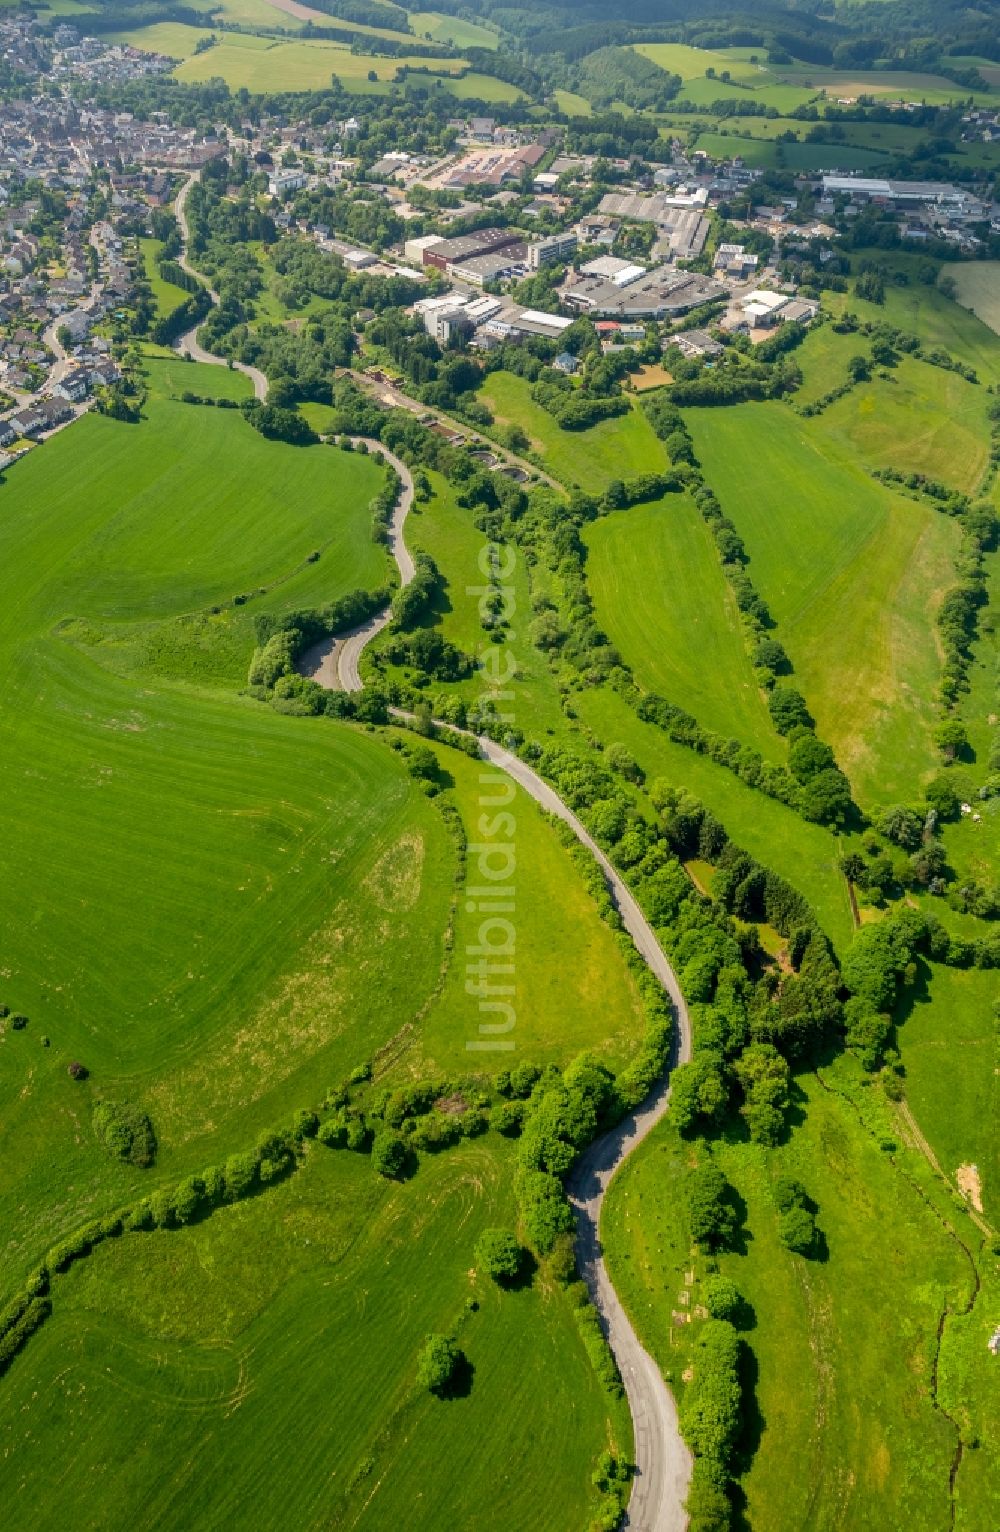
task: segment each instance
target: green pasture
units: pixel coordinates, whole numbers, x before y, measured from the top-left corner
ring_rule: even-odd
[[[569,91],[557,89],[553,93],[558,109],[569,116],[590,116],[593,112],[593,107],[589,100],[585,97]]]
[[[12,1525],[116,1532],[135,1527],[250,1526],[267,1529],[307,1526],[491,1529],[500,1497],[513,1524],[530,1532],[575,1532],[592,1515],[590,1473],[611,1432],[628,1451],[627,1421],[617,1409],[613,1425],[564,1297],[536,1286],[507,1293],[474,1269],[473,1246],[483,1227],[513,1222],[510,1148],[494,1137],[425,1161],[410,1183],[382,1183],[365,1158],[312,1146],[304,1167],[285,1183],[184,1230],[128,1235],[102,1248],[60,1282],[54,1313],[5,1379],[0,1486]],[[455,1333],[471,1367],[471,1386],[457,1398],[441,1402],[415,1386],[416,1354],[431,1331]]]
[[[927,73],[899,71],[841,71],[798,62],[790,66],[771,66],[775,74],[785,81],[816,92],[821,90],[832,99],[856,99],[861,96],[885,97],[938,106],[953,101],[967,101],[971,95],[979,104],[990,102],[992,92],[972,92],[943,76]]]
[[[705,726],[753,745],[769,759],[781,761],[786,752],[772,725],[745,647],[734,597],[720,567],[714,541],[690,497],[670,494],[656,503],[609,514],[586,528],[587,572],[598,620],[644,689],[658,693],[691,711]]]
[[[179,80],[194,83],[220,77],[233,89],[244,88],[254,91],[304,91],[327,87],[333,74],[355,91],[377,91],[396,78],[403,62],[414,68],[426,67],[441,75],[449,75],[465,66],[462,60],[420,57],[401,60],[352,52],[348,45],[318,40],[286,40],[250,33],[218,33],[219,42],[198,55],[194,50],[199,41],[210,36],[212,30],[169,21],[113,33],[113,40],[180,59],[174,74]],[[367,80],[371,70],[377,75],[374,82]]]
[[[944,1307],[960,1305],[971,1294],[970,1272],[963,1256],[909,1178],[923,1174],[919,1162],[900,1172],[859,1123],[853,1106],[832,1091],[857,1088],[849,1059],[824,1074],[828,1090],[811,1074],[797,1079],[792,1135],[778,1151],[764,1152],[733,1133],[716,1144],[715,1157],[747,1208],[744,1253],[723,1254],[717,1263],[750,1303],[753,1319],[744,1337],[753,1359],[743,1374],[752,1386],[741,1481],[748,1523],[761,1532],[808,1526],[864,1530],[905,1525],[928,1529],[949,1525],[949,1478],[956,1433],[930,1400],[937,1323]],[[644,1341],[681,1394],[708,1262],[692,1250],[684,1212],[683,1179],[696,1151],[679,1139],[668,1118],[638,1150],[612,1184],[602,1224],[610,1273]],[[779,1245],[772,1186],[781,1173],[799,1178],[818,1207],[817,1223],[826,1241],[826,1259],[806,1261]],[[997,1492],[986,1483],[961,1524],[986,1532]]]
[[[824,426],[825,415],[805,422],[778,404],[691,410],[686,414],[706,476],[746,542],[753,581],[767,601],[821,735],[832,744],[864,807],[913,797],[937,762],[930,733],[937,720],[934,696],[941,660],[930,618],[953,579],[952,559],[960,536],[954,523],[926,505],[888,491],[869,477],[853,449]]]
[[[731,771],[669,739],[661,729],[641,721],[621,697],[608,688],[588,688],[572,695],[572,706],[582,725],[607,744],[622,742],[632,753],[650,782],[661,776],[673,786],[687,790],[706,805],[725,826],[732,839],[798,889],[810,903],[824,931],[839,948],[849,941],[853,928],[846,886],[837,864],[840,847],[837,838],[825,828],[805,821],[788,807],[743,784]]]
[[[814,99],[815,92],[769,79],[767,83],[748,89],[736,84],[703,77],[686,81],[677,94],[677,101],[688,101],[698,106],[708,108],[718,100],[746,100],[750,95],[756,104],[773,108],[782,114],[786,114]]]
[[[757,50],[713,50],[672,43],[633,44],[636,52],[647,58],[667,72],[679,75],[684,82],[705,78],[706,68],[713,68],[718,76],[728,70],[732,80],[750,89],[756,90],[776,83],[777,76],[766,62],[766,49],[759,49],[759,63],[750,63],[750,52],[757,54]],[[725,82],[718,80],[709,83],[721,85]]]
[[[427,37],[437,42],[448,42],[460,49],[475,48],[497,49],[500,39],[498,32],[492,28],[455,15],[448,15],[433,11],[410,11],[409,20],[413,31],[418,38]]]
[[[976,1165],[982,1189],[983,1209],[995,1227],[1000,1223],[1000,1140],[995,1130],[1000,1103],[995,1007],[996,974],[979,970],[962,970],[923,964],[915,990],[906,997],[896,1016],[898,1044],[904,1065],[906,1098],[944,1173],[954,1181],[959,1166]]]
[[[488,103],[510,103],[528,99],[524,92],[514,85],[486,74],[473,72],[458,76],[438,69],[436,79],[426,83],[447,91],[460,100],[482,100]]]
[[[613,479],[625,479],[642,473],[663,471],[668,464],[665,451],[641,410],[634,406],[627,415],[600,422],[584,431],[564,431],[550,414],[531,398],[531,386],[525,379],[500,371],[489,374],[480,392],[481,400],[488,406],[498,426],[517,425],[524,430],[547,472],[567,488],[577,486],[591,493],[601,493]]]
[[[973,385],[955,373],[904,357],[885,377],[877,375],[831,405],[822,418],[824,435],[855,452],[863,463],[872,467],[922,473],[968,494],[974,494],[988,465],[990,437],[986,410],[990,401],[982,385]]]
[[[145,355],[142,364],[142,377],[151,401],[164,400],[179,401],[185,391],[203,398],[224,399],[237,401],[250,398],[254,392],[252,382],[245,374],[225,366],[194,362],[164,348],[163,355]]]
[[[1000,337],[973,313],[935,288],[917,281],[917,270],[927,257],[918,254],[866,250],[855,253],[856,263],[871,258],[891,273],[898,271],[908,278],[903,286],[891,280],[885,284],[885,304],[877,305],[860,298],[852,291],[848,294],[829,294],[826,299],[832,311],[838,313],[849,310],[866,320],[888,323],[917,336],[928,348],[941,347],[974,368],[983,384],[1000,382]],[[967,268],[950,263],[946,268],[949,275]]]
[[[861,170],[874,166],[885,159],[885,153],[858,147],[799,141],[795,143],[776,143],[771,137],[758,136],[755,123],[745,136],[738,128],[698,133],[695,145],[717,160],[738,156],[752,168],[771,168],[781,165],[790,170],[806,172],[824,169]]]
[[[1000,262],[961,263],[948,268],[948,273],[955,280],[959,304],[968,309],[994,332],[1000,334]]]
[[[210,28],[201,28],[178,22],[158,22],[150,25],[131,28],[108,35],[109,41],[127,44],[146,51],[160,53],[182,61],[192,57],[198,41],[211,35]],[[255,37],[239,37],[235,42],[246,47],[264,49],[269,45],[268,40]],[[207,51],[214,56],[215,49]]]
[[[448,797],[460,811],[470,846],[484,845],[483,828],[501,808],[512,817],[493,838],[510,845],[515,867],[507,885],[513,891],[506,916],[515,930],[511,1003],[517,1015],[512,1029],[499,1036],[479,1030],[510,1019],[479,1008],[479,998],[467,991],[467,969],[485,916],[474,903],[471,911],[460,888],[455,919],[454,958],[440,993],[422,1021],[403,1067],[420,1075],[506,1068],[519,1059],[544,1064],[561,1062],[586,1048],[616,1069],[631,1055],[645,1028],[641,1000],[617,936],[600,917],[581,875],[552,825],[522,789],[511,792],[504,777],[494,769],[442,744],[435,750],[450,787]],[[469,853],[467,885],[482,885],[476,852]],[[485,1042],[503,1041],[508,1046],[492,1051],[473,1046]]]
[[[839,333],[828,323],[818,324],[814,322],[794,354],[796,364],[802,372],[802,385],[795,391],[794,400],[795,405],[810,404],[848,381],[848,362],[852,356],[866,354],[866,339],[857,335]]]
[[[369,542],[367,505],[378,479],[374,466],[325,448],[301,450],[266,442],[233,413],[163,402],[137,427],[91,415],[20,462],[4,482],[2,649],[5,879],[0,918],[5,959],[4,1000],[33,1021],[2,1044],[8,1245],[35,1255],[63,1228],[73,1227],[108,1190],[77,1127],[89,1121],[89,1085],[77,1089],[65,1074],[69,1059],[83,1059],[99,1088],[134,1092],[153,1105],[166,1159],[179,1145],[217,1131],[244,1136],[277,1101],[297,1103],[315,1059],[353,1061],[407,1018],[413,995],[432,983],[446,897],[432,870],[450,857],[440,826],[395,760],[371,740],[326,722],[292,720],[237,696],[253,644],[246,629],[236,674],[219,674],[203,626],[219,619],[236,594],[267,585],[269,607],[304,569],[325,572],[328,595],[384,579],[384,555]],[[363,974],[367,918],[378,910],[351,886],[407,829],[426,845],[426,895],[372,952],[385,991],[376,999]],[[143,649],[155,651],[188,621],[191,631],[174,640],[169,664],[142,666]],[[330,966],[330,932],[338,932],[339,958]]]
[[[162,257],[162,242],[151,238],[140,239],[140,245],[145,273],[150,286],[155,305],[156,319],[165,317],[173,312],[188,296],[185,290],[163,279],[159,272],[159,262]]]

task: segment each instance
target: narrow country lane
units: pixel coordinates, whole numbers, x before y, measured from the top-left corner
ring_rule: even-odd
[[[692,1055],[689,1015],[676,975],[632,892],[580,820],[549,785],[522,760],[487,736],[476,736],[481,756],[511,776],[545,812],[558,816],[597,861],[613,901],[641,957],[666,991],[674,1012],[676,1030],[671,1065],[643,1106],[592,1144],[572,1172],[568,1189],[577,1217],[576,1248],[579,1268],[602,1320],[623,1380],[633,1424],[636,1473],[625,1525],[634,1532],[682,1532],[687,1523],[684,1504],[691,1473],[691,1455],[681,1435],[676,1404],[655,1361],[643,1347],[615,1291],[604,1260],[600,1236],[600,1218],[607,1189],[618,1167],[665,1115],[670,1102],[670,1071]],[[299,669],[321,684],[355,692],[362,690],[359,663],[365,645],[390,622],[389,609],[339,640],[327,639],[301,657]],[[403,537],[405,519],[413,497],[412,477],[404,464],[376,441],[366,441],[370,451],[380,451],[400,476],[403,486],[393,517],[389,546],[398,566],[403,587],[413,579],[414,564]],[[463,732],[441,722],[438,727]],[[412,716],[393,708],[398,717]]]
[[[177,262],[185,272],[205,287],[213,305],[218,306],[220,296],[191,264],[188,255],[190,234],[186,214],[186,201],[192,185],[199,179],[199,172],[194,172],[189,176],[177,196],[173,207],[181,233],[182,249]],[[196,325],[175,340],[174,347],[182,355],[189,355],[194,361],[210,365],[229,366],[229,360],[208,351],[197,342],[197,331],[200,325]],[[234,360],[232,366],[251,380],[256,398],[263,402],[266,398],[268,386],[266,376],[257,368]]]
[[[692,1460],[680,1432],[676,1404],[653,1358],[645,1351],[615,1291],[606,1267],[600,1237],[600,1218],[607,1189],[618,1167],[666,1114],[671,1094],[668,1070],[642,1107],[592,1144],[572,1173],[568,1189],[577,1217],[577,1253],[580,1269],[602,1321],[622,1376],[633,1423],[636,1473],[625,1524],[632,1532],[683,1532],[687,1522],[684,1507]],[[519,758],[486,736],[477,736],[481,756],[511,776],[546,811],[563,820],[598,863],[614,903],[642,959],[667,992],[674,1011],[676,1030],[671,1068],[691,1057],[690,1019],[676,976],[631,890],[575,814],[546,782]],[[392,620],[389,607],[354,630],[314,646],[300,658],[299,670],[330,689],[361,691],[360,659],[367,644]],[[389,528],[388,546],[405,588],[414,578],[415,566],[404,539],[404,524],[415,494],[412,474],[404,462],[374,439],[351,438],[384,458],[400,477],[401,489]],[[174,203],[184,248],[179,264],[202,281],[187,259],[189,232],[185,212],[186,197],[197,176],[191,175]],[[206,363],[226,365],[225,360],[204,350],[192,330],[177,341],[177,348]],[[264,399],[268,385],[259,370],[238,363],[234,364],[254,381],[256,397]],[[401,404],[405,398],[393,389],[393,403]],[[209,287],[213,304],[219,296]]]

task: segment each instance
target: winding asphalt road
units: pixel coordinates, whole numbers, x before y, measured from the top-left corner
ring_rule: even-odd
[[[301,654],[297,666],[300,673],[331,689],[358,692],[363,688],[359,666],[362,652],[374,636],[391,622],[392,610],[388,607],[364,623],[342,635],[325,638]],[[388,529],[387,546],[398,567],[402,586],[408,585],[414,577],[415,565],[403,538],[403,526],[414,497],[414,484],[411,472],[405,463],[376,439],[351,437],[354,447],[363,443],[371,454],[379,454],[396,471],[402,486]]]
[[[684,1504],[691,1473],[691,1456],[680,1434],[676,1404],[653,1358],[645,1351],[610,1281],[600,1238],[600,1216],[609,1183],[625,1159],[666,1114],[670,1100],[669,1075],[665,1073],[641,1108],[593,1143],[573,1170],[568,1189],[577,1217],[576,1256],[622,1376],[633,1422],[635,1474],[625,1525],[634,1532],[682,1532],[687,1523]],[[543,809],[565,822],[598,863],[611,897],[640,955],[671,999],[676,1026],[671,1068],[691,1057],[691,1031],[687,1007],[674,972],[631,890],[578,818],[551,787],[522,760],[486,736],[476,736],[482,757],[510,775]],[[361,691],[360,659],[366,645],[392,620],[389,607],[339,639],[325,639],[301,657],[299,669],[326,687],[353,692]],[[351,438],[383,456],[399,476],[402,485],[389,528],[388,545],[404,588],[414,578],[415,566],[404,539],[404,524],[414,497],[413,477],[406,465],[375,439]],[[197,277],[187,260],[188,228],[183,205],[196,176],[190,176],[174,204],[184,243],[181,267]],[[225,360],[202,349],[191,331],[176,343],[200,361],[223,365]],[[266,397],[266,378],[255,369],[235,364],[253,379],[257,398]]]
[[[615,1291],[606,1268],[600,1236],[600,1217],[607,1188],[616,1170],[664,1116],[670,1101],[669,1073],[660,1080],[642,1107],[592,1144],[573,1171],[568,1189],[577,1217],[576,1249],[579,1267],[599,1314],[623,1379],[633,1423],[636,1471],[625,1526],[636,1532],[682,1532],[688,1522],[683,1507],[691,1474],[691,1456],[680,1434],[676,1404],[655,1361],[643,1347]],[[545,811],[562,819],[596,860],[613,901],[642,959],[666,991],[674,1012],[676,1027],[671,1068],[691,1057],[691,1028],[686,1004],[674,972],[632,892],[580,820],[550,786],[521,759],[485,735],[476,737],[482,757],[512,777]],[[362,690],[359,663],[364,646],[391,620],[388,610],[347,635],[339,645],[328,639],[303,656],[299,668],[321,684],[355,692]],[[392,521],[390,549],[398,565],[403,587],[413,579],[414,565],[402,535],[413,492],[412,476],[399,459],[371,440],[368,449],[381,451],[400,476],[403,487]],[[440,723],[438,727],[460,732],[451,725]]]
[[[190,236],[186,213],[186,201],[192,185],[199,179],[199,173],[195,172],[188,177],[175,200],[174,211],[181,231],[182,249],[178,257],[178,263],[184,271],[207,289],[213,305],[219,304],[219,295],[207,282],[203,275],[191,265],[187,254]],[[188,355],[195,361],[210,365],[229,366],[229,360],[208,351],[197,342],[197,331],[200,325],[196,325],[175,340],[175,348],[181,355]],[[264,402],[268,387],[266,376],[258,368],[233,360],[232,367],[251,379],[256,399]]]

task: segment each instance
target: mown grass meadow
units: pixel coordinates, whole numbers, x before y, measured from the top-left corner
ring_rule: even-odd
[[[782,761],[785,747],[774,730],[746,650],[734,597],[722,572],[713,538],[690,497],[674,494],[654,503],[607,515],[586,529],[588,579],[599,621],[644,690],[655,691],[691,711],[704,726],[751,744],[770,760]]]
[[[890,492],[869,478],[855,450],[824,429],[824,418],[802,422],[780,404],[748,405],[722,410],[692,410],[686,415],[705,474],[746,543],[754,582],[767,601],[821,735],[832,744],[864,807],[912,796],[937,762],[930,734],[936,721],[935,688],[941,670],[932,617],[945,591],[953,582],[952,560],[960,537],[953,521],[926,505]]]

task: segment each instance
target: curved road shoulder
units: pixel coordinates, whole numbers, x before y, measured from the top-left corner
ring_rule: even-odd
[[[190,235],[186,214],[186,203],[191,187],[200,176],[197,172],[189,176],[175,199],[174,211],[181,233],[182,249],[178,257],[179,266],[206,289],[214,307],[220,303],[219,295],[191,264],[188,255]],[[176,339],[173,346],[182,355],[189,355],[192,360],[208,365],[229,366],[229,360],[208,351],[198,343],[197,336],[198,324]],[[266,377],[258,368],[233,360],[232,367],[249,378],[253,385],[255,397],[262,402],[266,399],[268,386]]]
[[[636,1532],[682,1532],[688,1520],[683,1509],[691,1474],[691,1455],[681,1436],[676,1404],[655,1361],[643,1347],[615,1291],[606,1267],[600,1237],[600,1218],[606,1191],[618,1167],[666,1114],[670,1098],[669,1073],[663,1077],[642,1107],[592,1144],[572,1172],[568,1189],[577,1217],[576,1249],[579,1267],[597,1308],[622,1377],[633,1423],[636,1474],[624,1525]],[[631,890],[582,823],[551,786],[518,757],[487,736],[476,736],[481,756],[513,778],[543,810],[560,818],[598,863],[612,899],[637,950],[670,999],[675,1017],[675,1035],[671,1068],[691,1057],[691,1028],[686,1004],[674,971]],[[327,639],[302,656],[301,671],[329,687],[335,672],[342,690],[361,691],[359,661],[365,645],[390,622],[388,609],[338,641]],[[403,587],[413,578],[414,565],[403,538],[404,522],[413,497],[413,480],[405,464],[375,441],[366,441],[370,451],[380,451],[400,476],[403,487],[392,520],[389,547],[398,565]],[[438,725],[456,732],[465,732],[445,723]]]
[[[600,1215],[609,1183],[628,1155],[667,1113],[670,1096],[669,1075],[665,1075],[640,1109],[593,1143],[573,1170],[568,1190],[577,1215],[577,1253],[580,1269],[602,1321],[623,1380],[633,1423],[636,1472],[625,1524],[633,1532],[683,1532],[687,1519],[683,1508],[691,1472],[691,1456],[681,1436],[676,1405],[655,1361],[643,1348],[607,1274],[600,1237]],[[672,967],[630,889],[584,826],[553,789],[522,760],[486,736],[476,736],[482,757],[510,775],[544,810],[562,819],[597,861],[616,908],[639,953],[671,999],[676,1028],[671,1067],[691,1057],[691,1034],[687,1007]],[[365,646],[392,620],[390,607],[338,639],[326,639],[302,656],[300,670],[332,690],[334,673],[340,690],[361,691],[360,660]],[[388,531],[388,548],[397,565],[403,588],[412,581],[416,569],[404,539],[404,524],[415,494],[412,475],[404,462],[374,439],[354,438],[382,456],[398,475],[402,485]],[[197,176],[190,176],[174,205],[183,240],[182,268],[202,281],[187,259],[189,232],[185,212],[186,197]],[[192,330],[178,340],[177,348],[208,364],[227,365],[225,359],[203,350]],[[236,368],[252,378],[257,398],[266,397],[267,381],[258,370],[236,362]],[[209,287],[214,304],[219,296]]]

